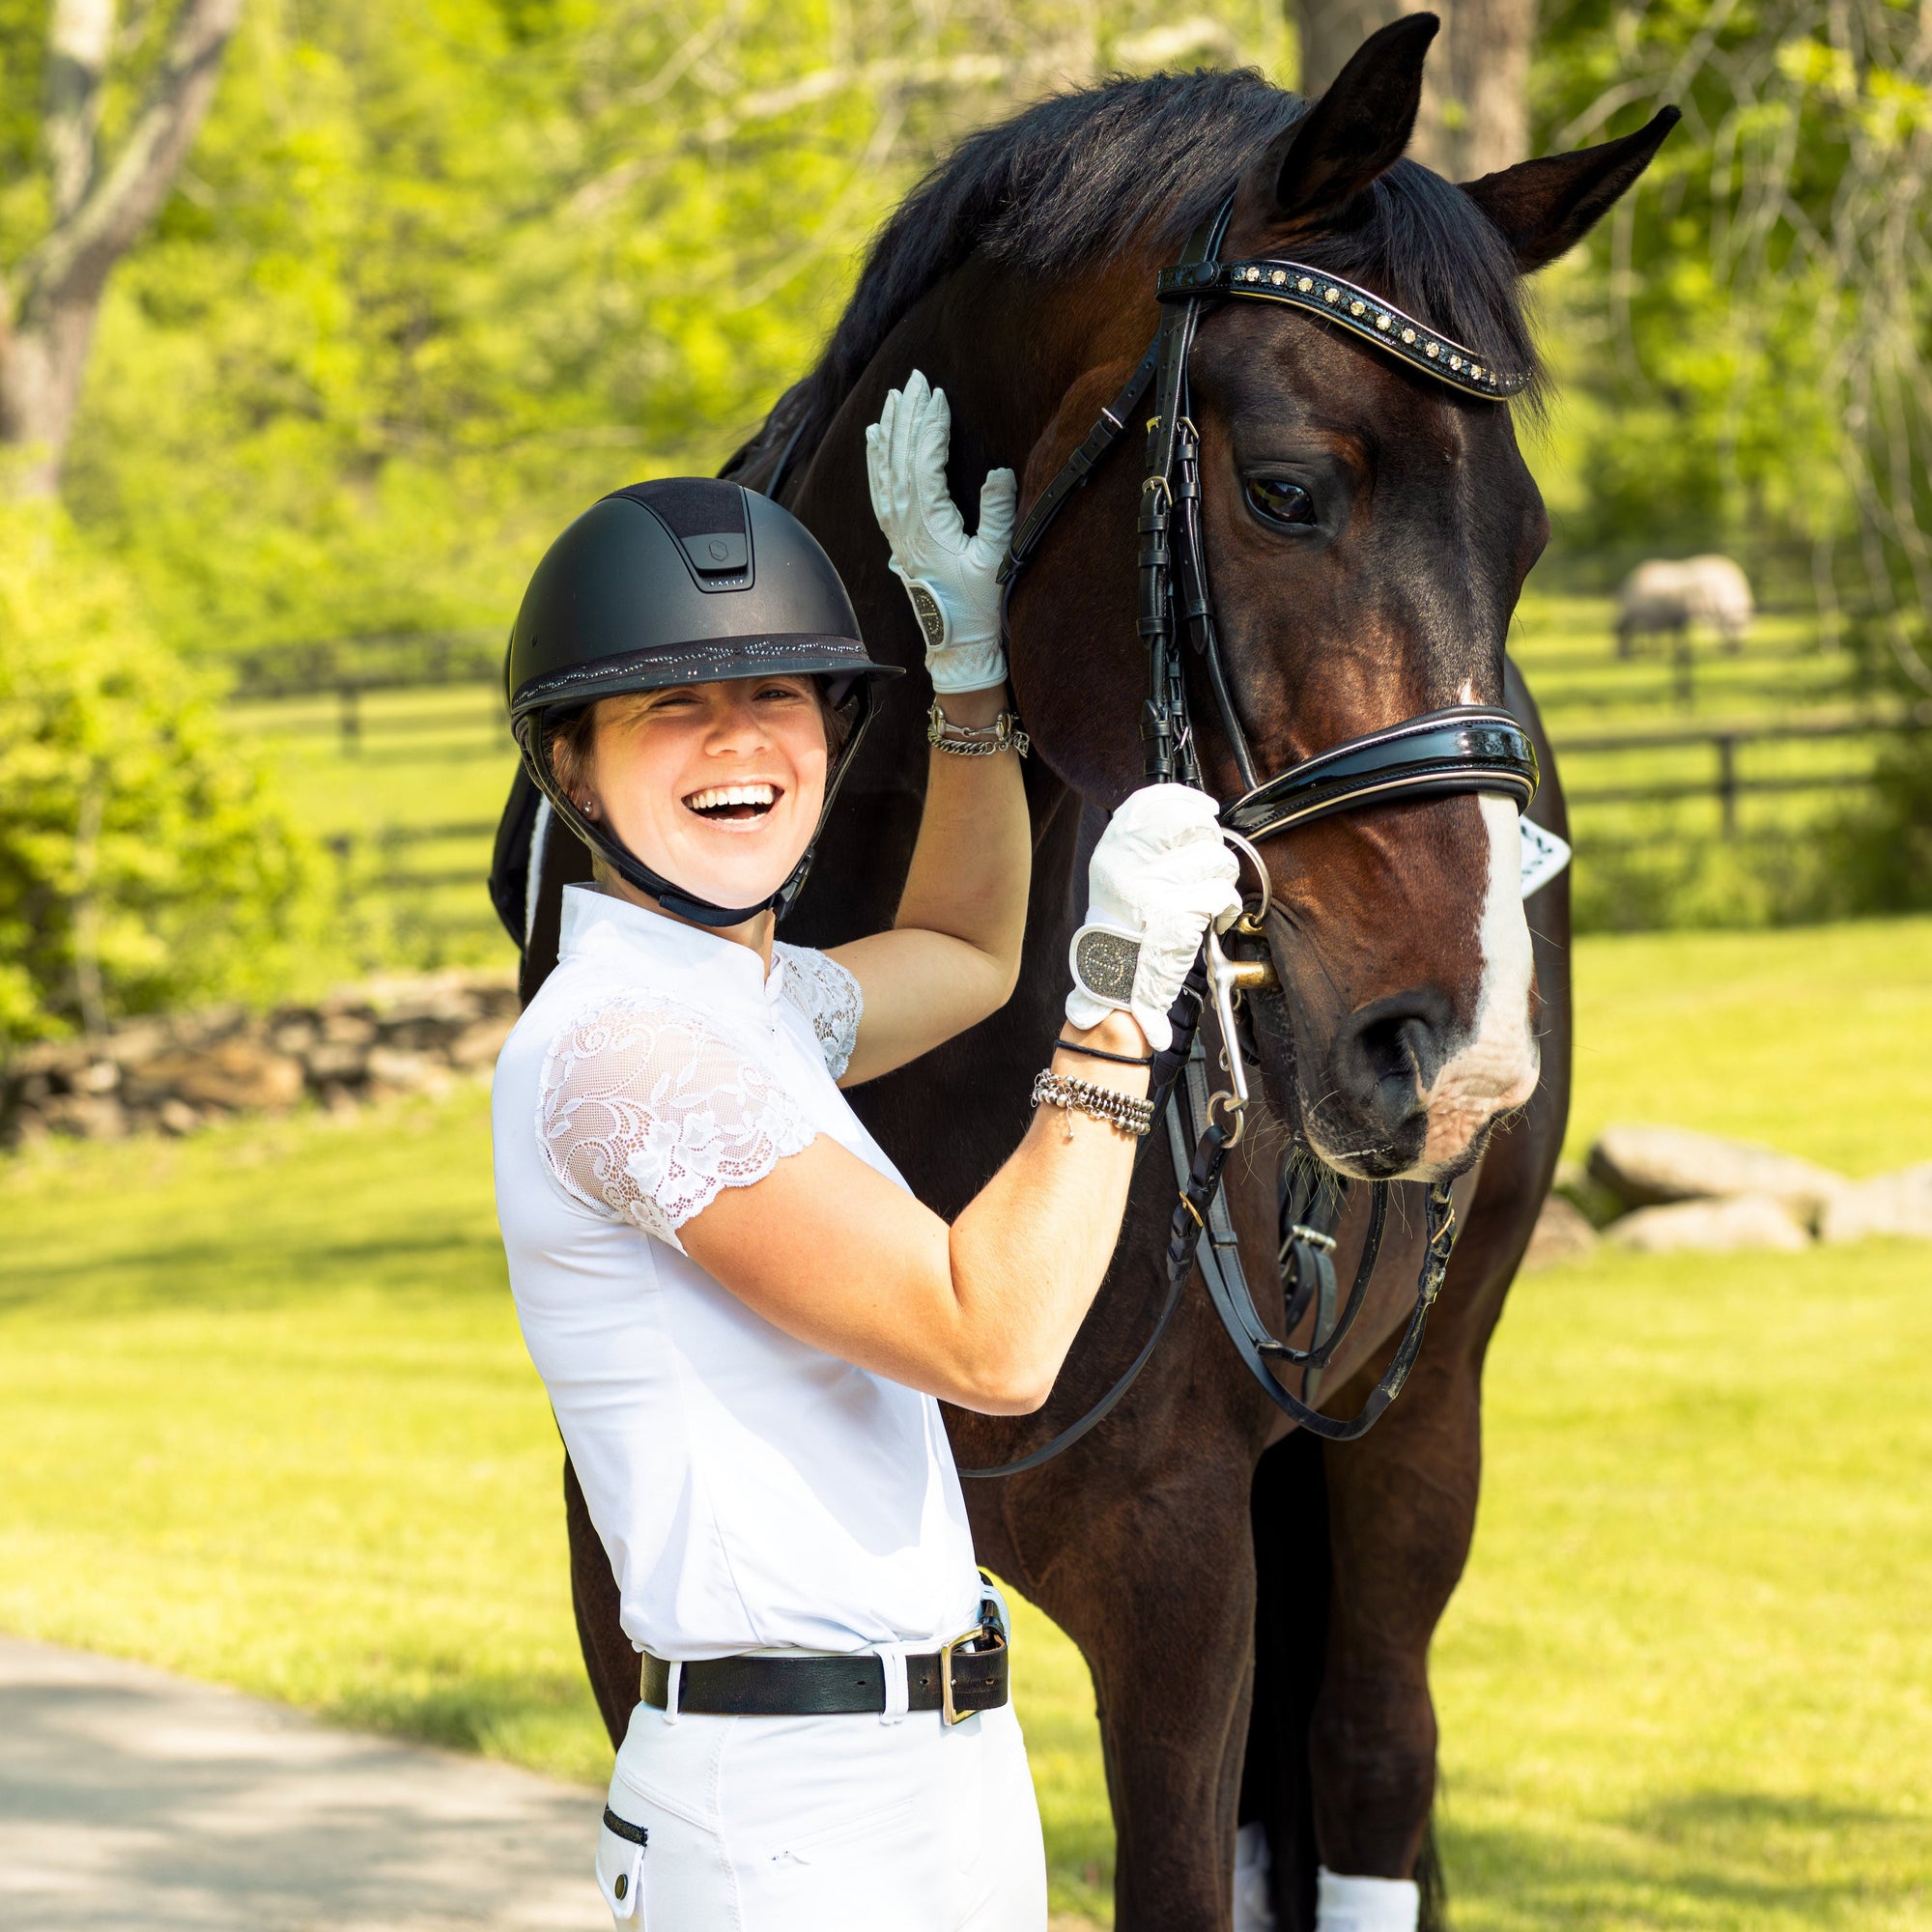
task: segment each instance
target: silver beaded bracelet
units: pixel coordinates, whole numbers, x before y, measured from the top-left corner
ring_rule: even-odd
[[[990,756],[1009,749],[1024,758],[1030,750],[1030,739],[1012,713],[1003,711],[990,726],[965,727],[948,719],[936,699],[928,715],[927,743],[935,750],[948,754],[972,757]]]
[[[1151,1101],[1073,1077],[1057,1074],[1048,1069],[1037,1074],[1032,1093],[1032,1106],[1049,1105],[1069,1111],[1078,1111],[1107,1122],[1122,1133],[1142,1138],[1151,1129],[1155,1111]]]

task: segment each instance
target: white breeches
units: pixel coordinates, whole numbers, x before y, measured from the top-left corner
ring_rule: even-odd
[[[809,1718],[720,1718],[684,1713],[669,1722],[661,1711],[639,1704],[617,1758],[609,1795],[610,1810],[649,1834],[643,1847],[605,1828],[599,1840],[598,1880],[619,1932],[1045,1932],[1046,1889],[1042,1839],[1022,1736],[1010,1705],[947,1728],[938,1713],[914,1713],[891,1724],[862,1714]]]
[[[1317,1932],[1415,1932],[1419,1917],[1419,1888],[1411,1881],[1337,1875],[1322,1867],[1318,1872]],[[1270,1859],[1264,1827],[1257,1822],[1242,1826],[1237,1833],[1235,1884],[1234,1932],[1275,1932],[1276,1921],[1267,1897]]]

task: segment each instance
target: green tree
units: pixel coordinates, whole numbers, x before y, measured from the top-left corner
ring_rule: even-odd
[[[173,200],[111,290],[65,493],[80,526],[134,574],[163,637],[197,653],[312,638],[503,625],[541,545],[588,499],[636,476],[716,465],[810,361],[877,220],[958,133],[1040,92],[1120,66],[1281,56],[1287,42],[1277,10],[1219,0],[1176,27],[1153,0],[950,0],[916,10],[886,0],[341,0],[321,9],[256,0],[231,50],[222,91]]]
[[[0,141],[10,185],[0,195],[0,447],[24,453],[6,471],[15,488],[33,496],[50,495],[58,483],[107,278],[163,204],[207,109],[242,0],[184,0],[165,22],[147,10],[124,26],[115,0],[54,0],[30,12],[15,1],[4,18],[4,65],[0,65]],[[41,76],[38,115],[24,99],[33,75]]]
[[[192,671],[144,630],[129,586],[77,544],[55,506],[16,503],[0,511],[0,1046],[198,998],[272,993],[288,966],[286,950],[319,902],[317,857],[270,797],[258,770],[238,752],[214,708],[215,682]]]
[[[1871,615],[1901,674],[1932,691],[1932,672],[1913,644],[1917,611],[1932,603],[1932,499],[1926,482],[1932,444],[1932,13],[1886,0],[1771,0],[1712,6],[1704,0],[1564,0],[1548,11],[1535,80],[1542,146],[1567,147],[1635,123],[1667,99],[1687,116],[1641,185],[1600,230],[1589,272],[1560,283],[1558,350],[1585,399],[1579,440],[1586,496],[1569,534],[1580,549],[1726,544],[1753,553],[1762,572],[1814,593],[1832,638],[1842,629],[1841,611]]]

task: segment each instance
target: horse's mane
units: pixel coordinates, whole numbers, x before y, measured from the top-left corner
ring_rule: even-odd
[[[922,183],[886,223],[867,253],[856,289],[815,369],[782,397],[762,428],[726,465],[728,475],[787,449],[803,460],[899,320],[974,251],[1031,274],[1061,272],[1145,238],[1174,253],[1265,146],[1308,111],[1303,98],[1269,85],[1255,70],[1122,78],[1046,99],[969,137]],[[1500,364],[1536,372],[1538,365],[1515,259],[1499,232],[1454,185],[1404,158],[1374,183],[1365,218],[1298,245],[1299,259],[1369,287]]]

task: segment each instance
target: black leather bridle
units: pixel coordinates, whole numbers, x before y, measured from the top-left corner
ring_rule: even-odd
[[[1315,314],[1462,395],[1492,403],[1520,393],[1528,377],[1501,369],[1358,285],[1290,259],[1219,260],[1235,199],[1231,193],[1191,237],[1180,262],[1158,275],[1161,321],[1146,356],[1016,528],[999,578],[1009,591],[1062,508],[1122,439],[1151,388],[1139,519],[1139,635],[1149,656],[1151,687],[1140,724],[1146,781],[1203,783],[1187,693],[1189,649],[1204,676],[1245,790],[1219,811],[1223,827],[1260,873],[1261,900],[1234,930],[1260,939],[1270,888],[1253,842],[1328,815],[1396,799],[1502,792],[1526,810],[1539,783],[1530,737],[1509,712],[1486,706],[1447,706],[1345,742],[1265,780],[1257,769],[1219,643],[1203,530],[1199,435],[1189,415],[1189,358],[1205,303],[1233,299],[1269,300]],[[1386,1223],[1389,1182],[1374,1182],[1368,1236],[1346,1302],[1339,1301],[1332,1256],[1349,1179],[1318,1166],[1314,1185],[1291,1177],[1282,1193],[1280,1253],[1290,1331],[1315,1307],[1311,1348],[1299,1350],[1273,1338],[1259,1316],[1221,1193],[1222,1168],[1242,1131],[1248,1098],[1236,1006],[1242,989],[1271,982],[1265,961],[1229,960],[1212,933],[1172,1013],[1175,1044],[1154,1060],[1152,1098],[1166,1114],[1179,1191],[1168,1236],[1166,1292],[1153,1329],[1128,1368],[1097,1404],[1037,1450],[1001,1466],[960,1470],[962,1477],[995,1477],[1038,1467],[1095,1427],[1129,1390],[1170,1323],[1197,1261],[1219,1317],[1241,1358],[1271,1401],[1301,1426],[1329,1441],[1364,1435],[1398,1394],[1415,1360],[1453,1249],[1457,1218],[1448,1182],[1429,1188],[1426,1248],[1410,1318],[1391,1361],[1355,1418],[1331,1418],[1313,1406],[1321,1377],[1363,1307]],[[1210,1092],[1199,1022],[1213,1003],[1232,1092]],[[1303,1370],[1300,1396],[1282,1386],[1274,1363]]]

